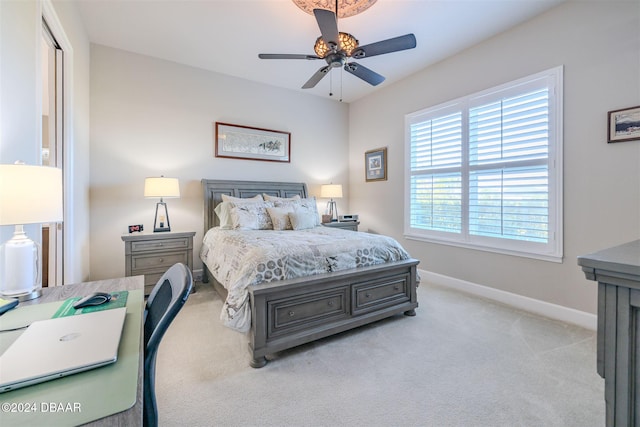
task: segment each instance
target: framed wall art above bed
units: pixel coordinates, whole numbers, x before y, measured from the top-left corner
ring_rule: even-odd
[[[281,162],[290,162],[291,134],[288,132],[217,122],[215,124],[215,157]]]

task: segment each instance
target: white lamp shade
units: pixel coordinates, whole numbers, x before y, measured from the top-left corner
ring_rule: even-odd
[[[145,178],[144,197],[149,198],[180,198],[179,180],[177,178],[155,177]]]
[[[327,185],[321,185],[320,196],[322,198],[343,198],[342,189],[342,185],[338,184],[331,184]]]
[[[63,189],[62,170],[53,167],[18,164],[8,165],[4,164],[0,166],[0,225],[20,225],[36,223],[45,223],[63,221],[63,199],[62,195]]]

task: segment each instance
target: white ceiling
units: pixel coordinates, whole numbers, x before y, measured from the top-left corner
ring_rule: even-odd
[[[314,17],[302,11],[291,0],[76,0],[91,42],[172,61],[233,76],[325,97],[333,90],[335,100],[340,98],[340,83],[342,78],[342,98],[344,102],[351,102],[535,16],[566,0],[379,0],[369,9],[359,15],[338,20],[339,30],[353,34],[363,45],[409,33],[415,33],[417,48],[359,60],[362,64],[386,77],[386,81],[374,87],[339,69],[335,69],[313,89],[300,89],[315,71],[326,64],[323,60],[260,60],[257,53],[282,53],[313,54],[313,44],[320,33]]]

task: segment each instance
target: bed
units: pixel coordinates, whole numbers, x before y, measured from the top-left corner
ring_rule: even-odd
[[[250,314],[248,334],[252,368],[260,368],[268,362],[265,356],[402,313],[413,317],[418,306],[416,293],[418,261],[409,257],[379,264],[363,263],[357,267],[281,280],[275,280],[246,287],[248,310]],[[265,194],[276,198],[308,197],[306,183],[211,180],[203,179],[205,237],[210,229],[221,225],[215,210],[222,201],[223,195],[243,199]],[[203,281],[211,283],[225,302],[230,292],[217,280],[205,261],[206,248],[204,244],[200,254],[204,264]],[[336,232],[342,239],[359,240],[355,237],[369,238],[365,233],[332,229],[320,226],[315,230],[307,231],[324,236]]]

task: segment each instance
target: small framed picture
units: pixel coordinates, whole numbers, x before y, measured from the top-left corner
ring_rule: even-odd
[[[627,141],[640,140],[640,106],[618,110],[608,112],[608,143],[621,142]]]
[[[387,180],[387,147],[371,150],[365,152],[365,174],[366,182]]]

